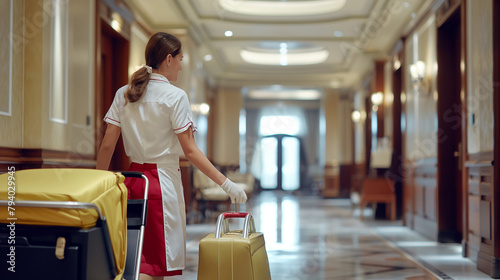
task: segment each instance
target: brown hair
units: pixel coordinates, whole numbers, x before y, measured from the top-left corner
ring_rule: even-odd
[[[150,38],[146,47],[145,54],[146,65],[156,70],[166,58],[170,54],[174,57],[179,54],[182,46],[180,40],[176,37],[170,34],[162,32],[158,32]],[[150,75],[146,67],[142,67],[133,73],[128,88],[125,93],[126,100],[133,103],[139,100],[143,95],[146,89],[150,79]]]

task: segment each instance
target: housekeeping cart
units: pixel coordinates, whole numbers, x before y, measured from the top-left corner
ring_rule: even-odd
[[[268,260],[263,233],[255,232],[255,225],[251,214],[242,212],[227,212],[219,215],[216,226],[215,233],[210,234],[201,240],[199,246],[199,255],[198,280],[270,280],[271,278]],[[245,218],[242,230],[229,231],[228,218]]]
[[[112,279],[138,279],[147,205],[148,183],[147,178],[139,172],[127,172],[117,173],[106,171],[86,169],[33,169],[31,170],[13,171],[0,175],[0,202],[0,279],[59,279],[63,280]],[[124,184],[125,177],[137,177],[145,179],[145,192],[144,199],[127,201],[127,190]]]

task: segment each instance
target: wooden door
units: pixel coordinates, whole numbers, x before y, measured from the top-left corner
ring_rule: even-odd
[[[462,69],[461,64],[463,52],[462,33],[462,7],[456,8],[451,16],[438,27],[437,42],[437,60],[439,65],[437,79],[438,101],[437,100],[438,125],[437,140],[438,144],[437,169],[437,202],[438,242],[461,242],[463,217],[462,204],[463,193],[462,188],[462,157],[463,153],[462,138],[462,124],[463,120],[461,94],[463,90]]]

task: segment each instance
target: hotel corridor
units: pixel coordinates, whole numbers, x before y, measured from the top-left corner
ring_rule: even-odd
[[[264,191],[250,199],[246,206],[242,207],[241,211],[247,211],[253,214],[257,230],[264,233],[270,265],[272,280],[281,280],[336,279],[340,280],[359,279],[409,279],[413,280],[434,279],[476,280],[492,278],[477,270],[475,264],[469,259],[461,257],[461,244],[439,244],[430,241],[408,228],[402,226],[400,221],[393,222],[374,220],[370,209],[364,211],[365,221],[361,222],[359,218],[359,208],[352,211],[350,201],[346,199],[325,199],[312,195],[308,196],[274,191]],[[182,276],[174,279],[197,279],[198,253],[198,245],[200,240],[215,229],[215,220],[218,214],[214,212],[204,222],[190,224],[187,228],[187,268]],[[238,228],[242,223],[234,219],[230,226],[231,230]]]
[[[444,279],[467,280],[500,279],[500,0],[74,0],[0,0],[0,171],[0,175],[16,170],[63,168],[94,169],[98,166],[98,153],[109,144],[103,140],[109,125],[104,120],[110,108],[116,107],[123,118],[132,106],[118,90],[128,84],[135,73],[144,73],[142,86],[153,88],[161,64],[180,53],[176,76],[160,72],[164,88],[175,89],[185,104],[179,118],[190,120],[172,128],[175,133],[192,125],[196,147],[232,182],[242,184],[250,198],[242,210],[253,214],[258,232],[263,232],[273,280],[293,279]],[[140,157],[139,163],[164,164],[163,156],[177,156],[187,212],[187,265],[183,276],[168,279],[197,279],[199,241],[214,230],[219,210],[202,219],[196,208],[229,201],[228,196],[211,177],[198,184],[194,178],[199,161],[188,159],[173,133],[169,147],[146,144],[174,121],[171,106],[162,107],[154,121],[146,121],[136,130],[141,136],[132,149],[120,116],[112,129],[117,143],[108,170],[127,171],[134,157],[130,150],[158,150],[157,157]],[[358,205],[351,207],[350,197],[363,192],[391,201],[397,221],[377,219],[371,205],[361,212]],[[151,37],[165,32],[178,38],[183,45],[157,59],[162,63],[152,63],[146,55]],[[381,193],[377,183],[366,188],[364,183],[382,177],[386,179]],[[153,94],[140,97],[138,107],[149,104]],[[0,195],[10,193],[9,185],[0,183]],[[184,245],[167,234],[168,244]],[[113,100],[125,100],[119,108]],[[143,138],[142,128],[151,132]],[[159,186],[166,188],[167,178]]]

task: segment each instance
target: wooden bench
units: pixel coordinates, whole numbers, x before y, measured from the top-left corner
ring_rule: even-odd
[[[386,208],[388,216],[390,210],[390,216],[391,220],[396,220],[396,198],[394,184],[392,180],[385,178],[367,178],[363,180],[362,186],[360,203],[361,219],[365,218],[363,214],[364,209],[368,203],[383,203],[390,204],[390,208],[388,204]]]

